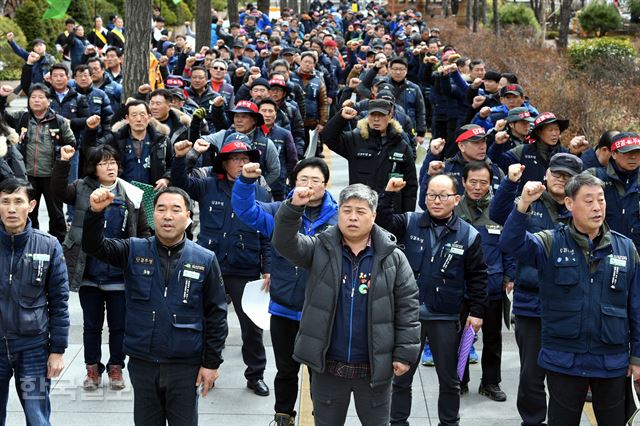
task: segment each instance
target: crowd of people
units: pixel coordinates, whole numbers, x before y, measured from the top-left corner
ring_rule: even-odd
[[[197,424],[198,396],[206,396],[217,379],[227,332],[227,303],[232,303],[240,324],[246,387],[260,397],[272,393],[264,378],[267,360],[262,331],[243,311],[242,296],[247,282],[261,279],[268,294],[275,368],[273,425],[295,425],[300,365],[309,366],[315,424],[332,426],[344,424],[352,393],[362,425],[409,425],[412,381],[420,364],[434,366],[439,383],[438,416],[441,425],[459,425],[461,396],[469,392],[469,363],[478,359],[473,349],[460,376],[458,352],[461,334],[471,329],[483,339],[479,393],[499,403],[513,396],[523,425],[578,425],[589,392],[599,425],[623,425],[629,416],[626,377],[640,378],[640,271],[637,250],[640,239],[640,134],[608,130],[596,144],[581,136],[560,139],[569,122],[551,112],[538,111],[516,75],[465,55],[465,46],[452,46],[414,9],[392,14],[373,2],[356,12],[350,3],[314,0],[303,15],[286,10],[273,20],[250,4],[229,26],[213,15],[210,46],[193,47],[193,32],[173,34],[156,8],[151,32],[149,80],[129,100],[122,97],[127,30],[121,17],[96,18],[90,32],[70,18],[56,42],[57,61],[41,38],[24,49],[9,32],[6,37],[14,52],[25,60],[19,87],[0,86],[0,301],[0,327],[5,342],[0,351],[0,423],[4,424],[9,383],[12,374],[29,424],[50,424],[50,380],[62,372],[69,331],[68,291],[78,291],[83,314],[84,391],[97,391],[106,371],[111,390],[125,389],[125,365],[135,392],[133,417],[136,425]],[[501,388],[502,324],[514,327],[521,362],[517,395],[507,395]],[[348,183],[336,201],[328,191],[330,176],[325,147],[348,161]],[[26,111],[9,112],[10,100],[21,90],[28,98]],[[49,234],[39,231],[40,199],[44,196],[49,219]],[[109,358],[100,353],[105,315],[109,329]],[[428,152],[418,171],[416,165],[419,150]],[[142,188],[156,191],[151,206]],[[513,322],[508,296],[513,291]]]

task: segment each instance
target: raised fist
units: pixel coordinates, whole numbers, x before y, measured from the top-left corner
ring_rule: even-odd
[[[342,110],[341,115],[344,119],[349,120],[353,119],[357,116],[357,112],[354,108],[348,107],[343,107]]]
[[[174,147],[175,157],[184,157],[189,151],[193,145],[190,141],[186,140],[181,140],[183,141],[175,142]]]
[[[434,176],[444,171],[445,166],[444,162],[435,160],[429,163],[428,174],[430,176]]]
[[[504,130],[507,124],[507,121],[504,119],[499,119],[494,126],[494,129],[499,132],[500,131]]]
[[[40,55],[37,53],[32,51],[29,54],[26,61],[28,65],[33,65],[39,61],[40,59]]]
[[[236,76],[241,78],[242,76],[243,78],[246,73],[246,68],[243,66],[239,66],[235,71]]]
[[[261,175],[260,163],[248,163],[243,166],[242,175],[247,178],[252,179],[256,179],[260,177]]]
[[[521,178],[526,166],[522,164],[516,163],[515,164],[511,164],[508,168],[508,178],[510,181],[515,183],[518,182]]]
[[[113,193],[105,188],[99,188],[94,190],[90,196],[90,207],[93,212],[100,212],[102,211],[111,204],[115,197]]]
[[[354,89],[358,88],[357,87],[361,82],[361,80],[357,78],[351,78],[349,82],[349,88]]]
[[[60,159],[63,161],[70,161],[70,160],[73,156],[75,152],[75,150],[73,146],[69,145],[65,145],[61,147],[60,154]]]
[[[206,142],[205,140],[200,138],[201,139],[197,139],[193,147],[195,151],[199,153],[200,154],[202,154],[207,151],[210,147],[210,143]]]
[[[406,181],[405,181],[401,178],[393,177],[391,178],[390,178],[386,186],[385,191],[388,192],[398,192],[403,189],[406,185]]]
[[[101,119],[99,115],[92,115],[86,119],[86,124],[87,128],[94,130],[95,129],[100,125],[101,121]]]
[[[490,107],[486,107],[486,106],[482,108],[479,113],[480,117],[485,119],[489,117],[491,111]]]
[[[432,155],[436,156],[440,156],[444,148],[446,141],[442,138],[435,138],[437,139],[432,139],[430,143],[430,150]]]
[[[531,204],[538,199],[546,189],[542,182],[536,181],[528,181],[523,188],[522,193],[517,205],[517,209],[522,213],[526,212]]]
[[[139,93],[144,95],[149,94],[152,90],[150,84],[144,84],[139,86],[138,91]]]
[[[6,97],[12,94],[13,93],[13,89],[11,86],[7,85],[3,85],[1,86],[0,87],[0,97]]]
[[[213,102],[213,106],[218,108],[223,106],[225,102],[225,100],[223,96],[217,96],[214,100]]]
[[[507,132],[505,131],[500,131],[495,134],[495,143],[499,145],[502,144],[506,143],[509,139],[509,136]]]
[[[11,42],[12,41],[15,39],[14,33],[12,32],[10,32],[6,34],[6,36],[7,40]]]
[[[308,203],[315,193],[314,188],[302,187],[295,187],[293,195],[291,202],[292,205],[297,206],[304,206]]]

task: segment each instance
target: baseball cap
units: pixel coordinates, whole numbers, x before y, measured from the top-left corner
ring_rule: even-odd
[[[612,138],[611,150],[616,152],[625,153],[636,150],[640,150],[640,136],[636,133],[627,132],[623,132],[616,135]]]
[[[510,110],[505,120],[509,123],[520,121],[534,122],[536,120],[531,117],[529,110],[525,107],[518,107]]]
[[[524,91],[522,87],[520,85],[516,84],[511,84],[503,87],[500,91],[500,97],[504,97],[508,94],[513,94],[519,96],[524,96]]]
[[[256,120],[256,126],[260,126],[264,124],[264,119],[257,106],[255,103],[247,100],[241,100],[236,103],[233,109],[227,111],[232,115],[236,113],[244,113],[251,114]]]
[[[337,47],[337,43],[335,40],[331,39],[328,39],[323,42],[324,47]]]
[[[170,88],[183,88],[185,85],[184,79],[180,76],[176,75],[169,75],[165,81],[165,87]]]
[[[227,136],[224,141],[219,153],[212,161],[212,171],[219,174],[224,174],[225,172],[222,164],[232,153],[243,153],[248,155],[251,162],[259,162],[260,154],[259,150],[255,149],[250,149],[251,143],[250,139],[245,134],[237,132],[234,132]]]
[[[390,114],[393,104],[387,100],[383,99],[376,99],[369,102],[369,106],[368,111],[370,114],[374,112],[382,113],[382,114],[386,115]]]
[[[551,157],[549,164],[549,169],[553,172],[561,172],[574,176],[582,172],[583,167],[583,163],[581,159],[574,155],[569,153],[557,153]],[[640,139],[638,139],[638,140],[640,144]],[[640,150],[640,145],[638,147]]]
[[[242,41],[238,40],[237,40],[232,44],[232,48],[244,48],[244,43]]]
[[[395,102],[395,96],[393,92],[389,90],[379,90],[376,96],[376,99],[380,99],[392,102]]]
[[[476,142],[484,140],[486,137],[486,133],[484,128],[478,125],[472,124],[467,125],[463,126],[458,130],[457,135],[455,142],[457,143],[466,142]]]

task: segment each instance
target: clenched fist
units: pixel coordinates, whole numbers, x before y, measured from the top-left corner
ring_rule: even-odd
[[[13,93],[13,89],[11,86],[7,85],[4,85],[0,86],[0,97],[6,97]]]
[[[75,150],[73,146],[69,145],[65,145],[61,147],[60,154],[60,159],[63,161],[70,161],[70,160],[73,156],[75,152]]]
[[[522,213],[526,213],[532,203],[538,199],[546,189],[542,182],[536,181],[529,181],[524,185],[521,196],[517,204],[517,210]]]
[[[93,212],[100,212],[102,211],[111,204],[115,197],[108,189],[104,188],[99,188],[94,190],[90,196],[90,207]]]
[[[444,171],[445,166],[444,162],[440,161],[432,161],[429,163],[428,174],[430,176],[434,176]]]
[[[101,119],[99,115],[92,115],[86,119],[86,124],[87,128],[94,130],[95,129],[100,125],[101,121]]]
[[[190,141],[186,140],[181,140],[183,141],[175,142],[174,147],[175,157],[184,157],[189,151],[193,145]]]
[[[390,178],[386,186],[385,191],[388,192],[398,192],[403,189],[406,185],[406,181],[405,181],[401,178],[393,177],[391,178]]]
[[[342,110],[341,115],[344,119],[349,120],[353,119],[357,116],[357,112],[354,108],[348,107],[344,107]]]
[[[294,190],[293,196],[291,201],[292,205],[297,206],[306,206],[315,193],[314,188],[302,187],[296,187]]]
[[[432,139],[430,143],[430,151],[432,155],[436,156],[440,156],[444,148],[446,141],[442,138],[435,138],[437,139]]]
[[[526,166],[522,164],[516,163],[515,164],[511,164],[508,168],[508,179],[514,183],[519,181],[524,171]]]
[[[509,134],[505,131],[498,131],[495,135],[494,142],[499,145],[502,144],[506,143],[509,139]]]
[[[197,139],[193,147],[195,151],[201,154],[205,153],[210,147],[210,143],[206,142],[205,140],[200,138],[201,139]]]
[[[256,179],[260,177],[261,175],[261,171],[259,163],[248,163],[243,166],[242,175],[247,178],[250,179]]]

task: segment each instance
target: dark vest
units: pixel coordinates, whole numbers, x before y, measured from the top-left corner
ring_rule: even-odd
[[[124,343],[125,352],[132,356],[156,362],[176,361],[201,365],[202,359],[204,327],[203,300],[203,289],[205,278],[208,274],[215,259],[214,254],[187,240],[175,268],[170,275],[169,282],[165,284],[155,237],[145,239],[131,238],[127,269],[125,270],[126,320]]]
[[[318,103],[320,94],[320,89],[323,84],[321,77],[315,76],[308,80],[306,85],[303,84],[303,80],[296,74],[291,74],[291,80],[302,87],[304,91],[306,113],[304,119],[319,119],[319,107]]]
[[[555,230],[547,264],[540,274],[540,292],[542,308],[542,347],[551,350],[576,353],[607,354],[618,354],[629,350],[629,322],[627,314],[629,293],[635,268],[635,254],[631,240],[611,230],[611,245],[589,254],[592,259],[598,259],[597,268],[591,273],[583,251],[574,240],[567,225],[561,225]]]

